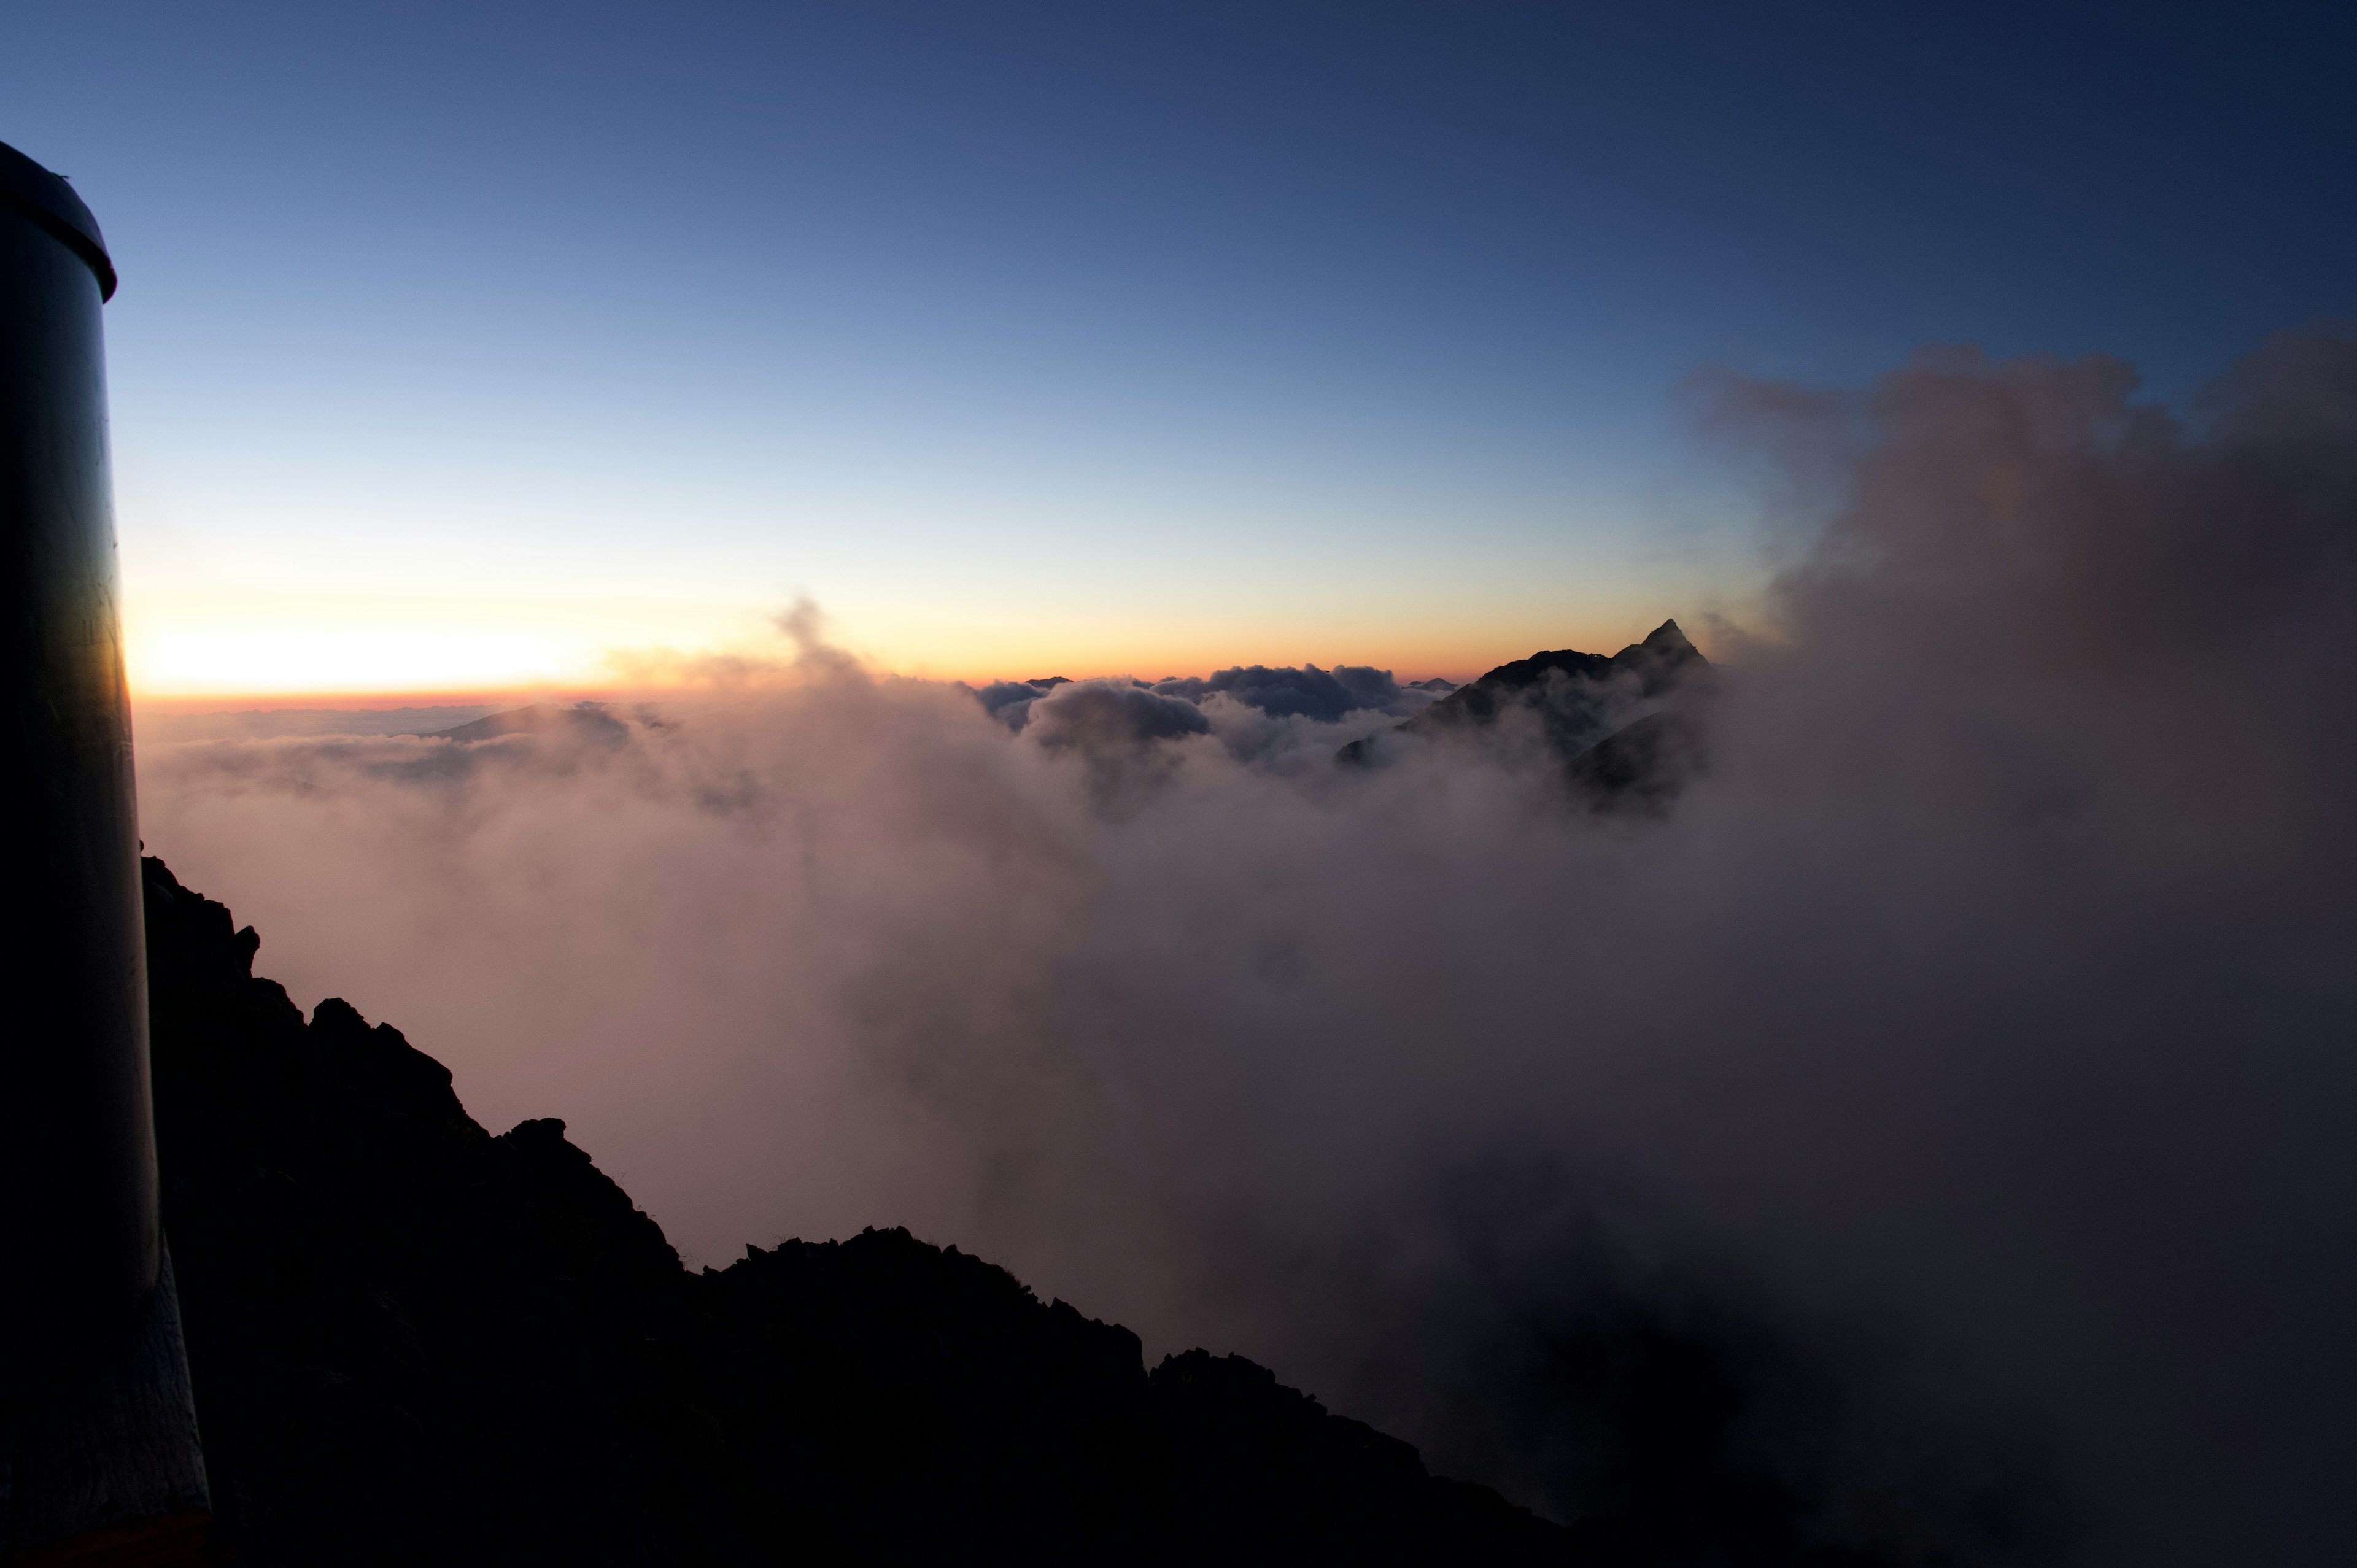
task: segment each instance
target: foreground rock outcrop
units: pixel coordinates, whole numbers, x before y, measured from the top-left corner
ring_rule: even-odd
[[[1626,1561],[1609,1541],[1549,1525],[1484,1487],[1429,1477],[1411,1446],[1333,1413],[1247,1360],[1194,1350],[1146,1370],[1135,1335],[1036,1297],[1004,1270],[894,1230],[759,1250],[725,1271],[687,1272],[658,1227],[549,1120],[493,1135],[467,1116],[441,1064],[334,999],[305,1019],[277,984],[251,975],[259,940],[150,858],[144,872],[153,1002],[156,1101],[167,1219],[221,1535],[248,1564],[1099,1563],[1606,1563]]]

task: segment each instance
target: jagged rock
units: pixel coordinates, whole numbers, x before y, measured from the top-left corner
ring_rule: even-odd
[[[1702,726],[1690,713],[1673,709],[1657,712],[1630,724],[1570,759],[1565,774],[1577,794],[1600,808],[1636,811],[1664,811],[1704,763]]]
[[[304,1018],[277,984],[251,974],[259,939],[145,860],[159,1148],[196,1397],[221,1530],[250,1564],[1184,1563],[1578,1563],[1591,1560],[1568,1533],[1480,1487],[1429,1477],[1413,1447],[1336,1415],[1250,1362],[1193,1350],[1146,1372],[1135,1336],[1034,1295],[1002,1269],[892,1229],[841,1241],[755,1248],[729,1269],[690,1274],[651,1219],[548,1119],[493,1137],[464,1112],[443,1066],[339,1000]]]
[[[1535,746],[1562,768],[1576,797],[1598,809],[1664,809],[1702,764],[1702,736],[1693,710],[1707,689],[1710,664],[1671,619],[1642,639],[1609,657],[1573,650],[1544,651],[1499,667],[1448,694],[1403,724],[1340,748],[1337,760],[1360,767],[1381,762],[1403,735],[1428,741]]]

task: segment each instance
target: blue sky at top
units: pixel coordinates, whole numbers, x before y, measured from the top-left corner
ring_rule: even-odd
[[[107,317],[135,668],[150,690],[448,687],[593,676],[601,649],[727,641],[796,591],[818,596],[851,643],[897,665],[974,676],[1044,660],[1156,674],[1238,660],[1354,660],[1458,673],[1541,645],[1598,644],[1740,597],[1758,574],[1734,494],[1682,428],[1675,389],[1700,366],[1854,383],[1927,341],[2135,360],[2157,395],[2182,400],[2269,330],[2357,311],[2357,112],[2345,87],[2351,30],[2322,9],[1318,5],[20,5],[0,52],[0,138],[72,177],[104,224],[125,282]]]

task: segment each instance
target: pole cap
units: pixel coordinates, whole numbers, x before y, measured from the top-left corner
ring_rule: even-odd
[[[81,258],[97,276],[102,302],[116,292],[117,277],[96,220],[67,181],[5,143],[0,143],[0,207],[15,211],[46,230]]]

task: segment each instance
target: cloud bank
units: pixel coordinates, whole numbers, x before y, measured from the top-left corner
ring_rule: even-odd
[[[486,1123],[554,1114],[694,1253],[895,1222],[973,1248],[1161,1348],[1232,1348],[1558,1516],[1634,1520],[1678,1562],[2212,1563],[2326,1561],[2357,1529],[2357,961],[2350,800],[2357,782],[2357,347],[2287,336],[2255,354],[2190,423],[2136,403],[2126,366],[1930,354],[1854,395],[1726,381],[1711,392],[1720,428],[1769,456],[1814,530],[1748,638],[1727,632],[1706,777],[1658,822],[1566,811],[1559,775],[1493,749],[1429,744],[1379,769],[1336,768],[1333,752],[1413,700],[1371,671],[1231,671],[1208,682],[967,689],[876,677],[814,641],[797,678],[626,721],[625,734],[225,741],[142,749],[147,846],[263,931],[261,962],[307,1004],[341,994],[444,1059]]]
[[[1285,720],[1329,725],[1364,716],[1363,730],[1377,717],[1403,718],[1421,711],[1454,687],[1444,680],[1400,684],[1390,671],[1363,666],[1339,666],[1329,671],[1313,664],[1301,667],[1236,666],[1205,677],[1167,677],[1154,682],[1129,678],[1075,682],[1064,677],[992,682],[973,693],[986,713],[1020,733],[1037,717],[1047,723],[1041,737],[1070,733],[1075,725],[1095,734],[1109,725],[1143,739],[1210,732],[1215,726],[1247,749],[1266,749],[1275,736],[1306,734]],[[1230,722],[1214,726],[1222,714]]]

